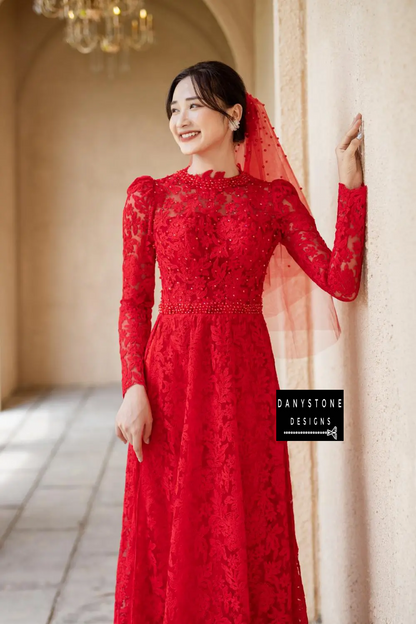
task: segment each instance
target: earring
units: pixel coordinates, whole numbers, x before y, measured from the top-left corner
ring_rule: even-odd
[[[229,120],[229,126],[232,131],[236,131],[239,127],[240,125],[240,121],[238,120]]]

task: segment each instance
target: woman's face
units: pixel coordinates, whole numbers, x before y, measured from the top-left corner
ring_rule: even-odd
[[[205,106],[197,97],[190,76],[178,83],[173,94],[171,106],[172,114],[169,123],[169,127],[183,154],[193,154],[200,153],[224,143],[224,141],[232,143],[232,131],[229,126],[228,120],[224,115]],[[195,136],[186,136],[192,132],[196,132]],[[233,109],[226,109],[231,113]]]

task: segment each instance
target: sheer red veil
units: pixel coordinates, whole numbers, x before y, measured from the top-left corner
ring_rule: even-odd
[[[278,244],[275,249],[268,265],[263,289],[263,313],[272,338],[273,351],[276,358],[300,358],[314,355],[334,344],[339,338],[341,330],[332,297],[311,280],[290,255],[283,244]],[[235,146],[236,161],[244,171],[257,178],[268,181],[278,178],[287,180],[296,188],[299,198],[310,213],[310,208],[295,176],[267,114],[265,107],[258,99],[246,93],[246,128],[244,141]]]

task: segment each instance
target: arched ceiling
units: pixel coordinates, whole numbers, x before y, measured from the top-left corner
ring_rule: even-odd
[[[231,50],[236,63],[236,69],[241,75],[249,91],[253,89],[254,81],[254,0],[201,0],[207,7],[215,18],[218,24],[223,32]],[[176,0],[152,0],[155,2],[176,7],[178,6]],[[193,5],[195,8],[195,0],[181,0],[180,8],[185,9],[187,5]],[[0,0],[0,5],[5,1],[13,2],[16,0]]]
[[[241,75],[246,84],[248,91],[252,91],[254,83],[254,0],[249,0],[203,0],[214,16],[225,35],[232,51],[237,65],[236,69]]]

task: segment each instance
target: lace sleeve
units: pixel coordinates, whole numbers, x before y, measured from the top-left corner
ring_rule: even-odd
[[[123,398],[128,388],[134,384],[146,385],[143,366],[143,359],[147,341],[151,330],[152,309],[154,302],[155,272],[155,251],[152,227],[152,212],[154,181],[150,176],[142,176],[135,179],[128,189],[123,214],[122,226],[123,246],[122,285],[122,297],[120,303],[118,324],[120,352],[122,371],[122,392]]]
[[[322,238],[317,229],[315,220],[301,201],[295,187],[286,180],[277,179],[273,181],[274,206],[278,208],[282,232],[282,243],[293,258],[309,277],[325,291],[341,301],[353,301],[357,296],[359,291],[365,238],[365,230],[367,187],[363,184],[355,189],[349,189],[340,182],[338,186],[338,205],[335,238],[332,252]]]

